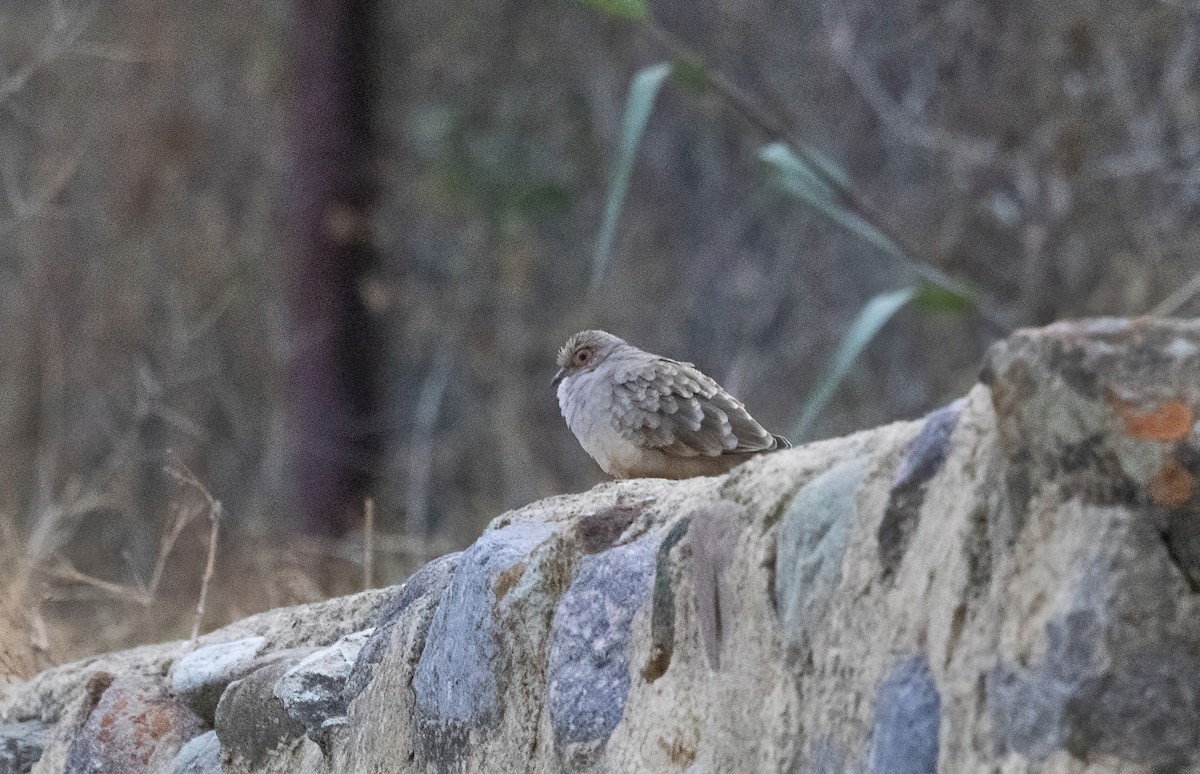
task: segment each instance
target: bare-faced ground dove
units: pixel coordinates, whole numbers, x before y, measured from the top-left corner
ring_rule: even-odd
[[[573,335],[559,351],[557,361],[560,368],[554,379],[561,411],[571,431],[604,471],[617,478],[656,477],[676,479],[724,473],[755,455],[791,446],[785,438],[770,433],[752,418],[741,403],[693,365],[646,352],[607,332],[589,329]]]

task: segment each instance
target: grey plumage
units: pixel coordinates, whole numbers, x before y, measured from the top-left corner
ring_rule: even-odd
[[[786,440],[767,431],[746,410],[744,405],[693,365],[648,353],[604,331],[583,331],[571,337],[559,352],[558,396],[563,416],[583,447],[609,473],[619,478],[649,476],[680,478],[725,472],[753,455],[791,446]]]

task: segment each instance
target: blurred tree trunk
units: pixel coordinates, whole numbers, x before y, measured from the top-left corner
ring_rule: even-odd
[[[366,99],[365,63],[367,0],[293,0],[292,192],[289,231],[292,245],[283,265],[291,323],[288,374],[289,447],[287,451],[288,477],[295,515],[308,532],[335,534],[345,529],[349,515],[358,510],[366,487],[376,444],[367,427],[373,384],[371,327],[356,288],[369,260],[367,206],[370,191],[367,179],[369,133]]]

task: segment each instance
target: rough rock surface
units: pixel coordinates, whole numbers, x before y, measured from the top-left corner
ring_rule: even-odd
[[[308,737],[323,746],[330,729],[342,725],[347,703],[344,692],[348,678],[364,645],[374,633],[374,627],[342,637],[332,645],[308,655],[285,672],[273,685],[274,695],[290,718],[304,726]]]
[[[12,774],[16,772],[27,772],[42,756],[49,737],[49,728],[36,720],[22,723],[17,723],[0,725],[0,774]]]
[[[758,458],[724,476],[680,481],[634,480],[542,501],[498,517],[473,547],[432,562],[398,588],[259,618],[207,636],[202,646],[241,643],[186,657],[178,645],[139,649],[53,670],[0,696],[0,742],[24,726],[44,737],[21,748],[25,761],[44,746],[36,771],[73,771],[70,754],[99,743],[106,715],[123,696],[169,717],[139,772],[813,772],[819,774],[1159,774],[1200,771],[1200,380],[1200,322],[1094,320],[1019,332],[990,351],[979,387],[926,418]],[[219,693],[215,718],[205,710]]]
[[[220,698],[229,684],[261,666],[255,661],[265,642],[265,637],[255,636],[229,642],[213,644],[197,648],[177,658],[170,668],[171,691],[210,725],[213,721]]]
[[[167,770],[168,774],[218,774],[221,770],[221,747],[215,731],[209,731],[191,739],[180,749],[171,766]]]
[[[126,651],[100,655],[47,670],[24,683],[6,688],[0,695],[0,718],[13,721],[37,720],[52,724],[84,694],[94,676],[101,673],[160,676],[168,672],[180,659],[191,651],[186,643],[175,642],[140,647]],[[259,653],[270,653],[289,648],[309,646],[325,647],[345,635],[372,626],[381,607],[392,595],[391,590],[381,589],[309,605],[275,609],[249,617],[199,638],[197,648],[262,636]]]

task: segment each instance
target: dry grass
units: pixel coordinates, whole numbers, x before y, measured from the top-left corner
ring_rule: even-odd
[[[375,531],[374,503],[366,501],[363,530],[339,540],[293,536],[282,540],[268,531],[238,530],[225,543],[218,542],[222,507],[196,475],[176,459],[167,468],[178,485],[170,504],[171,517],[163,528],[153,569],[146,582],[130,582],[78,569],[66,552],[79,539],[87,540],[88,523],[67,517],[76,510],[69,505],[50,508],[38,524],[37,535],[18,535],[12,519],[1,519],[0,571],[0,686],[27,678],[45,667],[97,653],[162,640],[196,638],[200,633],[273,607],[311,602],[360,590],[378,576],[395,583],[426,561],[455,547],[442,541],[411,539]],[[103,566],[106,572],[125,573],[120,561]],[[91,493],[90,499],[102,498],[102,493]]]
[[[222,508],[220,503],[214,499],[209,491],[182,462],[168,466],[168,472],[180,485],[193,491],[203,500],[210,525],[205,564],[189,641],[192,647],[198,638],[204,617],[210,584],[213,576],[220,532]],[[166,555],[161,552],[158,566],[165,566]],[[165,549],[175,541],[163,541]]]
[[[280,541],[268,535],[241,534],[219,544],[216,540],[220,506],[194,476],[179,470],[181,485],[172,523],[162,537],[154,574],[147,584],[129,584],[82,572],[59,554],[36,566],[26,561],[5,562],[5,567],[22,569],[0,576],[0,684],[27,678],[45,667],[96,653],[155,641],[186,639],[260,611],[280,606],[307,603],[360,590],[371,577],[397,582],[427,560],[455,548],[440,541],[416,541],[390,534],[373,534],[369,518],[363,532],[338,540],[295,537]],[[6,549],[20,544],[6,541]]]

